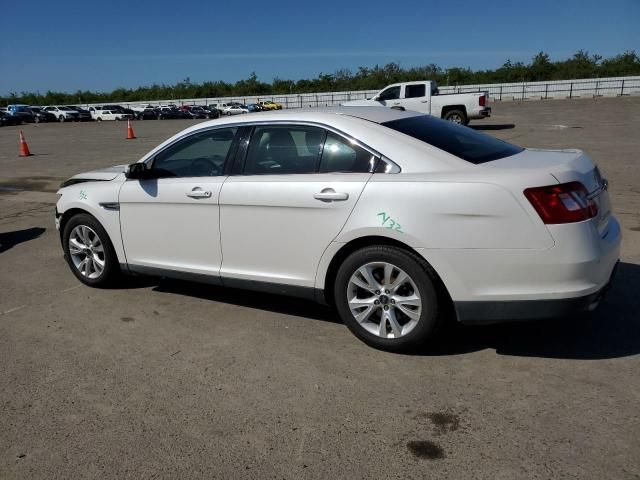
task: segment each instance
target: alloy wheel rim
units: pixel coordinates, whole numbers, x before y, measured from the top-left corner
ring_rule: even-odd
[[[79,225],[74,228],[70,234],[68,244],[70,257],[77,271],[83,276],[92,279],[96,279],[100,277],[104,270],[106,260],[105,257],[104,246],[96,232],[86,225]]]
[[[372,262],[361,266],[351,276],[347,286],[347,302],[352,315],[359,325],[368,332],[381,338],[393,339],[403,337],[412,331],[418,323],[422,312],[422,302],[418,288],[412,278],[400,268],[388,262]]]

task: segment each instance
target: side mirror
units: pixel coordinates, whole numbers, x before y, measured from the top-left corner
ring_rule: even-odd
[[[380,97],[381,96],[377,95],[373,97],[372,100],[376,101],[380,101]]]
[[[129,165],[125,171],[126,178],[131,179],[143,179],[148,178],[148,174],[149,170],[146,163],[134,163]]]

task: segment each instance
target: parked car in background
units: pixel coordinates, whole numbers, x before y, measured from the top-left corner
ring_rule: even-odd
[[[89,110],[76,106],[67,106],[70,108],[78,112],[80,121],[92,121],[93,119],[91,113]]]
[[[130,119],[132,118],[132,115],[124,113],[120,111],[112,110],[108,110],[99,110],[91,113],[93,114],[96,121],[118,121]]]
[[[262,110],[280,110],[283,108],[281,104],[268,100],[264,100],[266,101],[261,101],[257,103],[264,109]]]
[[[56,117],[58,121],[62,122],[69,121],[80,121],[80,115],[77,111],[65,106],[45,106],[44,110],[51,113]]]
[[[176,108],[164,107],[156,109],[157,115],[157,119],[161,120],[168,119],[179,119],[190,118],[188,114],[183,113]]]
[[[7,106],[7,112],[16,116],[20,117],[23,123],[36,123],[36,116],[29,109],[29,105],[19,104],[11,104]]]
[[[210,119],[215,119],[220,117],[221,113],[221,111],[217,108],[211,105],[207,106],[204,106],[203,109],[207,112],[209,120]]]
[[[253,103],[247,105],[247,108],[249,112],[259,112],[265,110],[258,104]]]
[[[144,120],[157,119],[157,113],[155,109],[151,108],[143,108],[145,109],[136,111],[135,119],[139,120]]]
[[[28,107],[35,117],[35,123],[52,122],[57,120],[54,114],[50,112],[45,111],[40,107]]]
[[[187,106],[186,108],[182,110],[184,112],[188,114],[193,119],[206,119],[208,118],[208,114],[202,107],[198,106]]]
[[[245,106],[231,105],[227,105],[222,111],[223,114],[228,116],[249,113],[249,111]]]
[[[20,117],[12,114],[7,111],[0,111],[0,126],[8,126],[19,125],[23,123]]]
[[[479,119],[489,117],[491,113],[491,108],[487,106],[488,100],[488,92],[482,92],[451,94],[439,94],[437,83],[433,81],[418,81],[393,84],[383,89],[371,99],[346,102],[341,105],[346,106],[375,106],[414,111],[431,115],[459,124],[467,125],[471,119]]]
[[[125,114],[130,115],[130,118],[135,118],[135,113],[133,109],[119,105],[111,104],[107,104],[109,105],[103,105],[102,108],[106,110],[109,110],[113,112],[117,112]]]

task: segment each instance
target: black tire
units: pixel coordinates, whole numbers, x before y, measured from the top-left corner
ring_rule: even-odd
[[[65,259],[74,275],[83,283],[89,286],[97,288],[105,288],[111,285],[118,276],[120,272],[119,263],[112,244],[107,233],[99,222],[92,216],[88,214],[76,214],[65,223],[62,237],[64,254]],[[84,275],[76,268],[69,250],[69,241],[71,233],[76,227],[81,225],[87,226],[95,232],[103,246],[104,267],[100,275],[96,278],[90,278]]]
[[[457,124],[464,125],[468,125],[468,119],[464,111],[459,109],[450,109],[443,115],[443,119]]]
[[[442,300],[438,294],[437,275],[429,265],[418,255],[392,246],[369,246],[356,251],[346,258],[338,270],[334,285],[334,298],[335,306],[342,320],[354,335],[370,346],[384,350],[398,352],[410,352],[425,347],[437,332],[442,322],[441,307]],[[421,300],[423,299],[420,315],[415,326],[412,330],[398,338],[386,338],[374,334],[365,329],[354,317],[348,303],[347,292],[351,276],[361,267],[368,263],[383,262],[389,263],[402,270],[411,277],[418,291]],[[374,318],[375,312],[370,318]]]

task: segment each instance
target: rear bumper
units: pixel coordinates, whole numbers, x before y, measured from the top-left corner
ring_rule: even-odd
[[[536,320],[567,317],[573,314],[595,310],[610,288],[618,266],[617,262],[609,280],[603,288],[591,294],[575,298],[544,300],[502,301],[484,301],[454,302],[458,319],[462,324],[471,325],[481,325],[521,321]]]
[[[478,119],[487,118],[491,116],[491,107],[486,107],[475,113],[469,116],[470,119]]]
[[[562,225],[550,225],[549,229],[555,241],[554,247],[541,250],[499,250],[467,249],[431,251],[426,249],[418,250],[439,274],[455,305],[459,321],[463,323],[489,323],[565,316],[570,313],[595,307],[610,282],[620,254],[621,233],[619,223],[611,216],[606,230],[601,236],[591,221]]]

